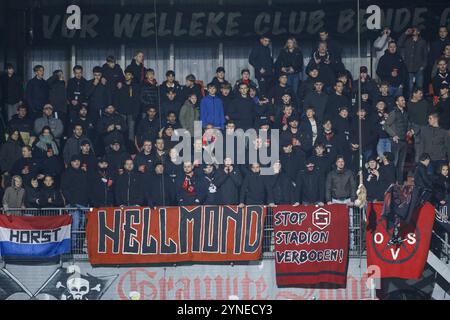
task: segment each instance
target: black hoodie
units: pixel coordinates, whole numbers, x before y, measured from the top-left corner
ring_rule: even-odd
[[[380,77],[381,81],[387,81],[392,86],[397,87],[405,83],[407,72],[406,66],[402,57],[398,52],[391,54],[387,48],[385,53],[380,59],[377,67],[376,74]],[[398,76],[393,78],[391,74],[394,69],[398,69]]]
[[[325,176],[321,169],[315,167],[314,166],[314,170],[310,171],[306,169],[299,172],[297,176],[296,183],[296,201],[300,203],[316,204],[316,203],[325,201]]]
[[[64,196],[67,204],[74,205],[79,205],[88,206],[88,179],[87,173],[80,169],[74,169],[73,167],[69,167],[63,174],[61,180],[61,189]]]

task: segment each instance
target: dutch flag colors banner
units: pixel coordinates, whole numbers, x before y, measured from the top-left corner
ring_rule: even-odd
[[[72,217],[69,215],[46,217],[24,217],[0,215],[0,256],[44,257],[51,257],[71,252],[71,229]]]

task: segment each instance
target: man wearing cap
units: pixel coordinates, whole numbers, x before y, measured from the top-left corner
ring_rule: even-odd
[[[52,134],[59,143],[62,136],[64,131],[64,126],[61,120],[54,117],[53,110],[53,106],[50,104],[46,104],[43,109],[43,113],[42,117],[36,119],[34,123],[34,131],[36,135],[39,135],[44,127],[46,126],[50,127]]]
[[[272,84],[273,78],[273,67],[274,67],[272,54],[269,46],[270,44],[270,38],[265,35],[261,35],[258,43],[252,50],[249,57],[249,63],[254,67],[255,71],[255,78],[257,79],[260,91],[262,95],[267,95],[268,91]]]
[[[120,114],[116,112],[114,105],[108,105],[104,110],[97,124],[97,130],[102,140],[105,147],[111,144],[111,140],[117,140],[123,144],[125,140],[124,137],[128,132],[128,128],[124,119]]]
[[[449,85],[443,84],[442,85],[441,83],[439,100],[435,106],[435,108],[438,113],[441,120],[440,123],[441,127],[447,130],[450,130],[450,108],[449,89],[450,91]]]
[[[209,83],[207,87],[208,93],[201,101],[200,106],[200,119],[202,122],[202,126],[204,129],[207,125],[211,125],[217,129],[223,129],[225,120],[224,113],[224,108],[222,100],[216,96],[217,89],[213,83]]]
[[[77,208],[82,209],[88,207],[88,176],[86,172],[81,169],[81,157],[78,155],[73,155],[70,160],[70,167],[62,174],[61,181],[61,190],[66,201],[66,206],[70,208]],[[85,219],[85,211],[79,210],[71,210],[72,220],[72,233],[80,231],[84,229]],[[76,233],[72,240],[72,248],[75,248],[79,253],[83,246],[82,239],[79,233]]]
[[[305,168],[299,171],[296,180],[296,197],[295,202],[300,204],[307,205],[316,205],[323,206],[325,199],[325,190],[324,186],[325,182],[325,177],[318,169],[315,164],[315,159],[309,158],[305,164]]]
[[[90,112],[99,115],[104,108],[111,104],[112,100],[111,91],[106,85],[106,80],[102,80],[102,68],[98,66],[93,68],[93,79],[88,82],[86,88],[86,98],[89,108]]]
[[[361,66],[360,69],[360,73],[359,78],[353,81],[353,85],[352,85],[354,96],[357,100],[358,98],[359,82],[361,83],[361,91],[363,92],[367,92],[371,97],[375,97],[378,91],[378,88],[376,82],[372,79],[368,73],[368,68],[365,66]]]
[[[122,115],[127,124],[128,128],[128,140],[134,140],[135,128],[135,123],[137,118],[140,113],[141,106],[140,99],[140,85],[133,81],[133,72],[129,69],[125,69],[125,79],[123,83],[120,87],[114,89],[113,94],[113,105],[117,107],[117,112]]]
[[[216,69],[216,74],[214,78],[213,78],[211,82],[216,85],[219,91],[222,87],[222,85],[231,85],[225,78],[225,71],[224,67],[221,67],[221,66]]]
[[[114,182],[116,175],[110,167],[108,162],[105,158],[101,158],[97,163],[95,170],[89,174],[88,179],[88,190],[89,202],[91,206],[96,208],[114,206],[114,195],[113,190]]]
[[[105,157],[109,164],[110,169],[114,171],[112,172],[118,173],[121,168],[122,168],[124,162],[128,157],[129,159],[129,155],[126,151],[121,145],[121,144],[119,140],[112,140],[110,146],[107,148]]]
[[[66,167],[70,165],[70,160],[74,154],[75,155],[76,155],[80,153],[81,143],[83,140],[89,142],[92,147],[92,142],[84,135],[83,128],[80,124],[75,124],[73,130],[73,135],[68,139],[67,140],[64,147],[63,154],[64,163],[66,164]]]
[[[145,196],[145,189],[143,183],[143,174],[134,170],[134,164],[132,159],[128,157],[123,164],[123,168],[120,173],[116,180],[115,187],[115,201],[116,205],[121,206],[142,206],[146,203]]]

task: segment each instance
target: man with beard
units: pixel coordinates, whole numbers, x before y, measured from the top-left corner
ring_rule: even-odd
[[[207,186],[203,177],[199,174],[194,172],[194,167],[191,161],[185,161],[183,164],[183,168],[184,174],[177,178],[177,180],[175,184],[175,188],[177,205],[181,206],[198,205],[203,204],[206,199],[207,195]]]

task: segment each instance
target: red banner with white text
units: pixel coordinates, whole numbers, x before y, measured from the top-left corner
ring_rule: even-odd
[[[394,225],[389,225],[384,217],[382,217],[383,203],[370,203],[367,208],[367,229],[366,233],[367,251],[367,265],[373,267],[379,268],[379,273],[381,278],[390,278],[419,279],[422,275],[427,259],[435,216],[435,212],[434,208],[431,204],[427,203],[418,210],[414,212],[409,223],[400,219],[400,224],[397,228],[397,241],[393,242],[394,232]]]
[[[89,260],[92,265],[169,263],[180,262],[209,262],[257,260],[261,258],[266,210],[263,206],[249,206],[242,208],[234,206],[197,206],[195,207],[171,207],[149,208],[138,207],[122,208],[104,208],[96,209],[88,214],[87,237]]]
[[[275,241],[276,277],[278,286],[305,287],[323,286],[336,287],[346,287],[348,260],[349,222],[347,205],[335,204],[321,207],[313,206],[278,206],[274,211],[274,233]]]

